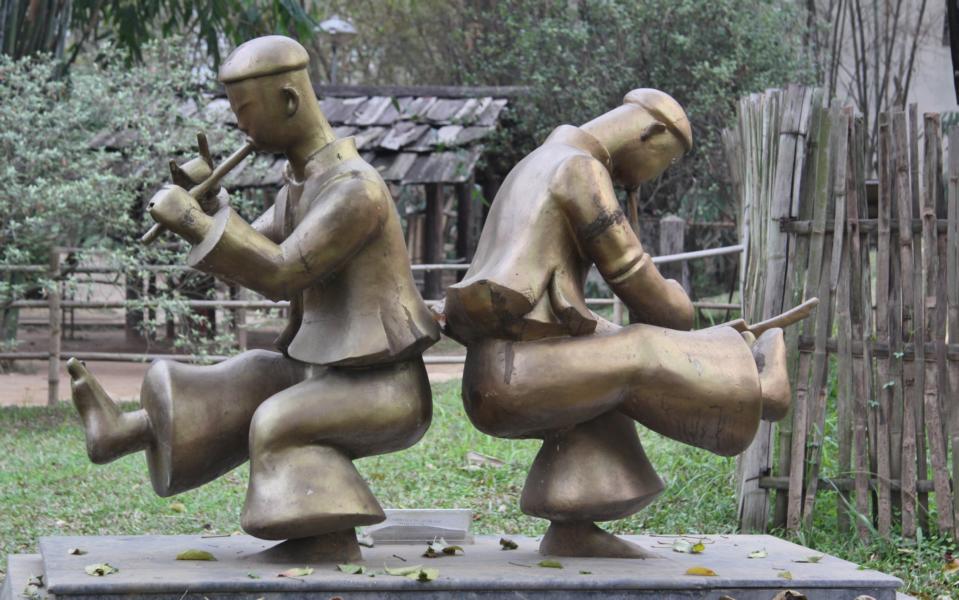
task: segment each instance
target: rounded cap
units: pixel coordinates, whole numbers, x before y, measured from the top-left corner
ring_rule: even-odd
[[[692,133],[690,123],[684,110],[680,104],[668,94],[652,88],[640,88],[628,92],[624,98],[624,104],[634,104],[642,107],[655,118],[662,123],[676,136],[681,140],[687,152],[692,149]]]
[[[256,38],[240,45],[231,53],[220,67],[218,78],[220,82],[226,84],[252,78],[276,74],[305,68],[309,62],[309,55],[303,46],[293,39],[283,36],[273,35]]]

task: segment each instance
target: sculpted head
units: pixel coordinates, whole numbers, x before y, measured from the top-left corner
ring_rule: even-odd
[[[692,133],[687,116],[681,105],[666,93],[651,88],[640,88],[627,93],[621,106],[583,125],[583,129],[597,137],[610,152],[613,178],[622,185],[632,187],[655,178],[692,147]]]
[[[251,40],[237,47],[224,62],[219,71],[219,79],[225,86],[231,107],[237,118],[239,127],[261,151],[284,152],[303,143],[304,139],[315,136],[317,128],[329,133],[329,126],[320,109],[311,85],[307,69],[309,57],[304,47],[294,40],[283,36],[266,36]]]

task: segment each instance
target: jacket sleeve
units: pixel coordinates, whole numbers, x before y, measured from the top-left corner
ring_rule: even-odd
[[[386,193],[376,182],[357,178],[342,184],[321,198],[314,198],[306,214],[288,237],[277,243],[247,223],[229,207],[222,208],[214,217],[214,225],[204,239],[194,246],[188,258],[190,266],[235,282],[275,300],[288,299],[305,288],[334,274],[370,240],[378,234],[386,218],[388,207]],[[301,201],[307,201],[307,189]]]
[[[276,206],[277,205],[273,204],[250,224],[252,228],[267,238],[276,243],[281,241],[279,233],[280,229],[275,222]]]
[[[618,297],[637,315],[642,323],[683,330],[691,330],[693,323],[693,308],[689,297],[678,282],[663,278],[631,228],[620,207],[608,172],[602,164],[591,157],[577,156],[568,159],[559,167],[550,190],[559,201],[581,249],[596,265],[599,271]]]

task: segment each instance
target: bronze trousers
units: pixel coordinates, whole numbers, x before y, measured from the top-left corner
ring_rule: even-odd
[[[250,480],[241,524],[248,533],[268,540],[308,537],[384,520],[383,511],[352,463],[352,459],[399,450],[416,443],[429,427],[432,409],[429,381],[421,358],[364,368],[331,368],[301,363],[274,352],[251,350],[214,366],[198,366],[159,360],[148,371],[141,390],[141,402],[149,417],[155,437],[146,455],[155,491],[164,497],[200,486],[250,459]]]
[[[751,442],[760,422],[762,402],[758,370],[749,347],[738,332],[727,326],[686,332],[645,325],[632,325],[609,333],[521,342],[490,340],[469,346],[463,384],[464,406],[472,422],[487,434],[509,438],[540,438],[545,441],[531,468],[520,504],[525,513],[553,520],[612,520],[632,514],[648,504],[664,487],[646,457],[635,430],[634,421],[673,439],[731,457],[743,451]]]

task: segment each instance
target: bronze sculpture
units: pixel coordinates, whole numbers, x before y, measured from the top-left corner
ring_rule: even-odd
[[[272,207],[251,226],[221,199],[212,216],[181,186],[166,186],[151,199],[148,211],[158,223],[192,243],[189,265],[253,289],[274,300],[290,299],[290,323],[276,343],[281,352],[248,351],[215,366],[194,366],[168,361],[154,362],[143,381],[140,410],[123,414],[85,367],[73,358],[69,363],[74,400],[85,426],[88,453],[93,461],[102,464],[134,451],[145,450],[155,492],[164,497],[197,487],[250,459],[250,481],[242,516],[242,528],[256,537],[288,541],[275,547],[273,555],[300,560],[356,560],[360,555],[353,527],[382,522],[385,514],[352,463],[352,459],[406,448],[422,437],[431,419],[431,394],[421,354],[439,338],[439,329],[415,287],[397,212],[380,174],[359,156],[352,138],[336,139],[316,100],[306,70],[308,55],[302,46],[289,38],[271,35],[241,44],[223,63],[219,74],[240,127],[258,150],[284,153],[288,159],[285,184]]]
[[[749,329],[744,323],[692,332],[693,307],[682,286],[661,276],[621,212],[612,183],[634,186],[655,177],[692,147],[692,134],[684,110],[673,98],[654,89],[632,90],[619,107],[579,127],[562,125],[509,173],[493,202],[473,261],[463,280],[448,289],[444,310],[446,332],[468,346],[462,395],[468,416],[480,430],[499,437],[544,439],[522,492],[521,507],[524,513],[551,520],[539,550],[544,554],[643,558],[647,552],[600,529],[593,523],[623,518],[645,507],[663,490],[663,484],[644,454],[633,421],[677,440],[724,455],[737,455],[751,443],[761,419],[774,420],[784,416],[790,400],[782,326],[802,317],[799,313]],[[627,306],[639,316],[640,323],[620,328],[590,311],[584,302],[584,281],[592,263]]]

